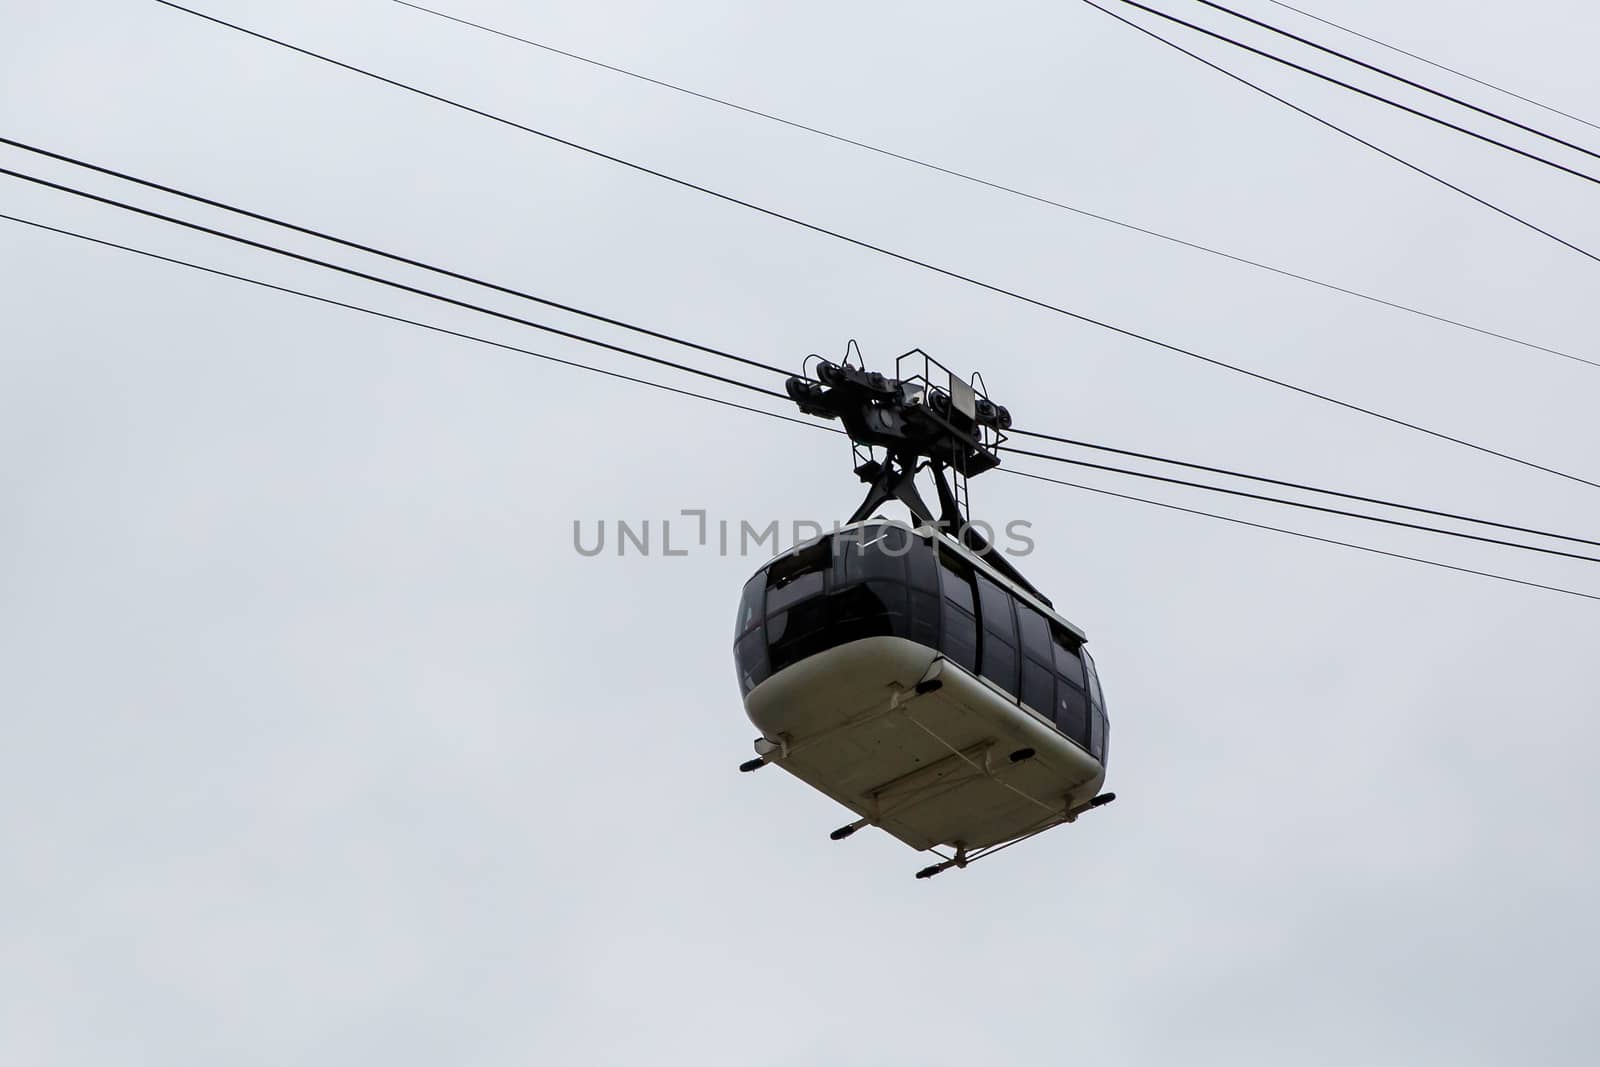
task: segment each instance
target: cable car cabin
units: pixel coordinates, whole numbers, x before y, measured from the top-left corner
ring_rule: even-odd
[[[923,875],[1067,820],[1110,797],[1095,798],[1105,776],[1108,732],[1103,698],[1084,633],[946,534],[873,519],[803,544],[768,563],[744,586],[735,636],[736,667],[747,714],[762,734],[747,770],[773,762],[858,814],[860,820],[835,832],[838,839],[865,825],[878,826],[917,850],[953,846],[957,857]]]

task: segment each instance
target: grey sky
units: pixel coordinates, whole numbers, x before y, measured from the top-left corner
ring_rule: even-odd
[[[1114,806],[960,874],[913,882],[924,859],[881,835],[829,843],[840,810],[781,774],[737,775],[750,747],[727,646],[737,590],[758,559],[577,557],[570,525],[710,508],[714,518],[830,520],[857,503],[845,448],[833,438],[0,223],[0,844],[0,1059],[17,1064],[963,1063],[1077,1059],[1111,1064],[1588,1063],[1593,1042],[1595,605],[996,475],[973,484],[979,513],[1035,524],[1028,573],[1092,639],[1112,715]],[[1594,491],[1364,420],[753,215],[268,47],[147,2],[10,0],[0,7],[0,130],[18,137],[787,366],[856,338],[878,366],[913,345],[972,370],[1030,427],[1576,532],[1595,529]],[[437,0],[469,17],[1074,203],[1600,359],[1591,320],[1596,267],[1075,4],[550,4]],[[1595,477],[1600,372],[1264,275],[735,114],[382,3],[207,1],[203,8],[718,189],[1340,396]],[[1327,1],[1314,10],[1589,117],[1600,117],[1591,5],[1544,0],[1530,7]],[[1592,188],[1211,49],[1207,52],[1589,247],[1600,248]],[[633,373],[631,363],[4,180],[0,209]],[[1240,507],[1230,513],[1593,591],[1586,567]],[[4,164],[164,208],[168,202],[6,151]]]

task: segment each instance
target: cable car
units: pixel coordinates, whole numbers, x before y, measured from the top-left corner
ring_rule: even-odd
[[[968,863],[1102,806],[1109,732],[1104,696],[1084,631],[1068,621],[967,524],[953,531],[933,518],[913,487],[919,459],[900,435],[887,463],[865,462],[856,471],[874,487],[849,523],[780,554],[757,571],[742,588],[734,639],[735,666],[746,713],[760,734],[746,772],[774,763],[855,813],[857,818],[830,835],[840,841],[866,826],[878,827],[917,850],[934,850],[941,861],[918,872],[919,879]],[[925,384],[883,378],[881,386],[862,371],[825,364],[819,377],[833,389],[790,385],[806,408],[847,412],[858,406],[849,379],[869,387],[880,422],[886,409],[905,406],[945,410],[931,425],[948,422],[992,453],[993,446],[958,418],[962,409],[980,410],[975,397],[963,398],[955,377],[943,404]],[[913,524],[862,516],[891,498],[906,502]],[[935,478],[949,519],[957,497],[935,464]],[[941,433],[912,435],[924,444]]]

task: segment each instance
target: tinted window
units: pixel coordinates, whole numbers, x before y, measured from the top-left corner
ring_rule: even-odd
[[[909,594],[909,632],[904,635],[913,641],[930,648],[939,648],[939,642],[941,606],[939,598],[933,593],[912,589]]]
[[[840,585],[872,578],[905,581],[911,540],[907,530],[896,526],[871,526],[842,532],[834,538],[836,547],[835,576]]]
[[[1050,668],[1039,663],[1030,657],[1024,656],[1021,666],[1021,698],[1024,703],[1048,718],[1053,718],[1055,682],[1053,673]]]
[[[1018,601],[1015,606],[1022,649],[1025,656],[1035,659],[1048,668],[1053,669],[1053,644],[1049,624],[1043,615],[1028,605]]]
[[[1021,698],[1024,703],[1048,717],[1053,716],[1055,683],[1052,643],[1049,623],[1038,611],[1018,600],[1015,606],[1022,655],[1021,666]]]
[[[1006,591],[982,574],[977,574],[976,579],[979,596],[980,620],[986,632],[990,633],[1014,646],[1016,641],[1015,628],[1012,612],[1012,598]]]
[[[1087,683],[1082,662],[1076,649],[1077,643],[1064,630],[1054,629],[1052,633],[1055,657],[1055,665],[1058,676],[1066,679],[1081,689],[1086,689]]]
[[[907,606],[907,589],[899,583],[879,580],[861,582],[835,593],[830,602],[830,621],[835,630],[833,643],[838,644],[873,636],[906,635],[908,631]]]
[[[970,574],[965,564],[948,553],[940,553],[940,582],[942,597],[942,632],[939,648],[953,662],[975,674],[978,667],[978,637],[974,596]]]
[[[978,645],[977,624],[972,615],[950,600],[944,600],[942,617],[943,629],[939,648],[949,659],[970,672],[976,673]]]
[[[767,579],[766,573],[758,573],[747,582],[742,593],[736,621],[736,639],[761,621],[763,596]]]
[[[1015,641],[1015,623],[1012,611],[1012,599],[1009,593],[982,574],[975,575],[983,634],[980,649],[980,673],[1014,696],[1018,693],[1018,658]]]
[[[1088,676],[1090,698],[1092,703],[1100,707],[1104,707],[1104,700],[1094,662],[1085,648],[1082,653]]]
[[[1018,689],[1017,678],[1018,658],[1012,646],[996,638],[993,634],[985,630],[981,650],[980,673],[1014,696]]]
[[[782,585],[773,585],[767,590],[766,605],[769,616],[781,612],[786,608],[800,601],[819,595],[823,591],[825,576],[823,572],[818,571],[793,575],[786,579]]]
[[[741,592],[735,656],[741,687],[747,692],[769,675],[803,659],[853,641],[876,636],[898,636],[938,649],[943,617],[937,557],[932,540],[920,538],[904,527],[876,523],[825,537],[774,561]],[[974,670],[979,639],[970,589],[952,579],[953,611],[959,615],[966,604],[964,629],[959,620],[951,627],[957,638],[956,661]]]
[[[741,695],[746,695],[769,676],[767,649],[763,634],[758,628],[744,636],[735,646],[736,669],[740,686]]]
[[[914,536],[906,560],[909,570],[910,583],[915,588],[934,593],[938,592],[938,569],[935,551],[930,540]]]
[[[976,617],[976,611],[971,581],[970,572],[965,565],[947,554],[941,554],[941,593],[947,600],[960,607],[969,615]]]
[[[766,613],[770,616],[797,602],[819,594],[823,591],[831,550],[828,539],[779,558],[769,565],[767,572]]]
[[[824,538],[818,542],[796,549],[777,558],[768,566],[769,586],[782,585],[798,574],[826,569],[831,553],[831,538]]]
[[[1104,700],[1096,667],[1092,658],[1085,648],[1082,653],[1089,681],[1089,695],[1091,703],[1091,732],[1089,749],[1092,756],[1104,763],[1108,730],[1108,722],[1104,706]]]
[[[1088,702],[1084,692],[1069,685],[1059,684],[1056,690],[1056,700],[1055,723],[1060,730],[1087,750],[1089,744]]]
[[[775,671],[832,646],[828,627],[829,605],[827,598],[817,597],[797,604],[789,609],[768,616],[765,627],[771,670]]]

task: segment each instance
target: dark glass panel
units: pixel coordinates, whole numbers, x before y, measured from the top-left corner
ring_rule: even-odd
[[[873,579],[839,591],[829,599],[830,623],[834,631],[832,644],[836,645],[870,636],[903,635],[910,629],[907,614],[907,589],[898,583]]]
[[[937,594],[939,587],[939,579],[936,552],[930,539],[918,536],[913,536],[909,553],[906,557],[911,585],[915,588]]]
[[[1053,666],[1053,643],[1049,624],[1044,615],[1020,600],[1015,603],[1021,648],[1024,656],[1038,660],[1042,664]]]
[[[812,571],[791,576],[781,585],[768,586],[766,600],[766,609],[769,617],[779,614],[792,605],[819,595],[824,590],[825,574],[819,571]]]
[[[763,572],[755,575],[744,586],[738,611],[735,635],[736,639],[750,629],[760,623],[763,611],[763,599],[767,578],[767,574]]]
[[[1018,690],[1018,657],[1014,647],[996,637],[993,632],[985,628],[981,650],[980,673],[994,682],[1007,692],[1015,696]]]
[[[939,649],[953,662],[970,672],[977,673],[977,624],[973,615],[959,606],[955,601],[947,599],[943,604],[943,629]]]
[[[934,594],[914,589],[910,593],[909,639],[930,648],[939,649],[940,615],[940,601]]]
[[[767,599],[766,612],[770,615],[801,598],[791,594],[780,604],[775,605],[774,598],[779,592],[799,583],[813,595],[822,589],[831,556],[831,544],[827,537],[815,543],[787,553],[771,562],[767,568]]]
[[[880,525],[841,532],[835,538],[835,573],[838,584],[847,584],[869,579],[906,580],[910,537],[908,531],[898,526]]]
[[[1056,707],[1054,719],[1059,730],[1085,748],[1089,745],[1088,704],[1084,692],[1059,680],[1056,689]]]
[[[763,632],[758,628],[742,637],[735,646],[736,667],[742,696],[746,695],[769,676],[767,648]]]
[[[864,544],[874,536],[870,526],[838,531],[832,538],[832,553],[833,585],[837,589],[861,577],[860,553],[865,551]]]
[[[971,581],[970,571],[965,564],[946,553],[941,553],[941,592],[946,599],[962,608],[968,614],[976,618],[976,609]]]
[[[1054,648],[1055,667],[1058,675],[1067,679],[1081,689],[1087,688],[1087,683],[1082,661],[1077,650],[1078,643],[1066,631],[1054,628],[1052,633]]]
[[[1053,716],[1055,679],[1054,675],[1050,668],[1039,663],[1028,656],[1024,656],[1021,663],[1021,701],[1049,719]]]
[[[1102,765],[1107,764],[1109,759],[1109,720],[1104,708],[1099,708],[1098,712],[1101,732],[1101,753],[1099,758]]]
[[[1012,612],[1012,597],[1006,590],[980,573],[975,578],[978,591],[981,623],[986,632],[994,635],[1014,648],[1016,643],[1014,618]]]
[[[1091,703],[1104,708],[1104,700],[1096,667],[1087,649],[1083,649],[1082,654],[1087,671],[1089,683],[1089,691]]]
[[[1105,723],[1103,711],[1097,707],[1091,708],[1090,724],[1089,753],[1097,760],[1101,760],[1103,756],[1104,727]]]
[[[768,617],[766,627],[771,668],[774,672],[832,645],[828,628],[829,606],[827,598],[816,598],[799,603],[788,610]]]

